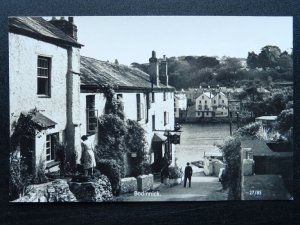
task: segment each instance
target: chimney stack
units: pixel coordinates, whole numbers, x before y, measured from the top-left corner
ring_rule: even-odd
[[[64,17],[60,17],[60,20],[56,20],[56,18],[54,17],[52,17],[52,20],[48,21],[58,28],[64,32],[68,35],[76,40],[77,40],[77,27],[74,23],[74,18],[72,17],[68,17],[68,21],[67,19],[66,21]]]
[[[154,51],[152,51],[152,56],[153,57],[149,58],[149,63],[150,65],[149,69],[149,73],[151,77],[151,79],[154,85],[159,86],[159,68],[158,61],[156,57],[156,52]]]
[[[161,83],[167,86],[168,86],[168,68],[166,55],[163,55],[163,59],[161,63],[162,69],[161,79]]]

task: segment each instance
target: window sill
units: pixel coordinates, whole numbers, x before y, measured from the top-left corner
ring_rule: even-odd
[[[52,168],[58,165],[59,165],[60,162],[59,161],[49,160],[50,161],[46,161],[46,168],[45,169],[47,170]]]
[[[37,95],[39,99],[40,98],[51,98],[51,96],[47,95]]]

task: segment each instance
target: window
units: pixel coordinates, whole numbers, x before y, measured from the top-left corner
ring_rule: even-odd
[[[96,110],[95,109],[95,95],[87,95],[86,97],[86,101],[87,125],[87,133],[92,133],[96,132],[97,126],[97,116],[98,111]]]
[[[198,112],[198,116],[201,116],[201,112]]]
[[[152,103],[156,102],[155,101],[155,94],[156,93],[152,92]]]
[[[166,101],[167,95],[167,93],[165,92],[163,92],[163,100]]]
[[[224,103],[224,100],[222,100],[222,103]]]
[[[216,104],[216,100],[214,100],[214,104]]]
[[[221,99],[221,95],[219,95],[219,99]]]
[[[136,94],[136,98],[137,110],[137,121],[139,121],[143,119],[143,111],[144,113],[143,105],[141,103],[140,94]]]
[[[207,104],[207,101],[205,99],[205,104]]]
[[[46,161],[51,161],[55,159],[55,146],[58,141],[58,133],[54,133],[54,134],[47,135],[46,138]]]
[[[51,70],[50,72],[51,64],[51,58],[46,57],[38,56],[37,69],[37,94],[39,95],[43,95],[50,96],[50,78]]]
[[[206,115],[209,115],[209,112],[206,112]]]
[[[122,100],[123,96],[122,94],[117,94],[117,98],[118,100]]]
[[[147,109],[150,109],[151,107],[151,96],[149,92],[146,96],[147,105]]]
[[[169,122],[169,113],[168,112],[164,112],[164,125],[167,125]]]
[[[200,99],[199,104],[201,104],[201,100]]]
[[[202,110],[202,105],[198,105],[198,110]]]
[[[204,96],[202,96],[202,99],[204,99]]]
[[[152,129],[154,132],[155,128],[155,115],[152,115]]]

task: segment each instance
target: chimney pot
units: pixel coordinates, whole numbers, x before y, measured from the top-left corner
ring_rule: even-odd
[[[52,16],[52,20],[56,20],[56,17],[54,16]]]
[[[156,58],[156,52],[154,51],[152,51],[152,58]]]
[[[73,24],[74,22],[74,17],[68,17],[68,21]]]
[[[59,19],[64,20],[64,16],[60,16],[62,17]]]

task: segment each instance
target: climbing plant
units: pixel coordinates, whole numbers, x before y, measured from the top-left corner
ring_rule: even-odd
[[[102,87],[100,91],[103,92],[106,99],[105,110],[105,114],[100,116],[98,120],[98,144],[95,149],[95,153],[96,159],[99,163],[100,159],[116,160],[123,170],[120,171],[124,172],[124,156],[126,149],[124,139],[125,134],[127,130],[126,125],[124,118],[123,106],[121,102],[114,97],[115,94],[113,89],[110,85],[105,87]]]
[[[14,121],[12,125],[13,131],[13,133],[11,137],[11,150],[14,151],[19,144],[20,140],[21,137],[25,137],[30,138],[41,135],[43,128],[36,123],[32,120],[33,116],[35,116],[38,111],[35,107],[34,109],[33,109],[26,113],[21,113],[17,121]]]
[[[146,151],[145,152],[147,143],[145,139],[145,132],[141,125],[136,121],[128,119],[126,122],[127,127],[127,131],[125,135],[125,141],[126,149],[127,149],[129,153],[134,154],[134,155],[135,156],[130,158],[131,168],[131,176],[136,176],[149,173],[150,171],[150,164],[149,164]]]

